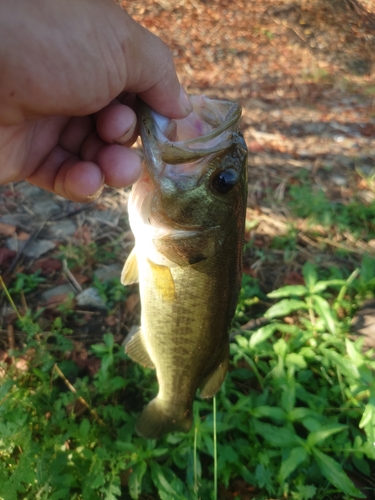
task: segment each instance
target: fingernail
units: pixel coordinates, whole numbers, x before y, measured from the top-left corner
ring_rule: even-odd
[[[191,113],[193,109],[190,99],[188,95],[182,86],[180,86],[180,101],[183,107],[187,113]]]
[[[86,197],[86,201],[89,202],[96,200],[101,194],[104,188],[104,183],[95,193]]]
[[[133,137],[137,124],[135,121],[132,126],[122,137],[115,141],[118,144],[123,145],[125,144]]]
[[[90,195],[86,196],[86,202],[90,202],[96,200],[101,194],[105,186],[105,176],[102,170],[101,173],[101,184],[97,191]]]

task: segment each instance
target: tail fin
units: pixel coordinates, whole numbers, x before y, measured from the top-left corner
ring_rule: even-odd
[[[136,425],[136,431],[142,436],[146,438],[158,438],[167,433],[175,431],[187,432],[190,430],[192,422],[192,408],[187,408],[186,405],[179,405],[164,401],[156,397],[144,409]]]

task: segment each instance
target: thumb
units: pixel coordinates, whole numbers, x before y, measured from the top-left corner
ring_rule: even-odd
[[[162,40],[140,25],[124,12],[127,17],[128,31],[131,36],[126,37],[125,50],[124,50],[127,79],[125,91],[135,93],[153,109],[159,113],[170,118],[185,118],[192,110],[191,103],[185,91],[178,80],[171,52],[167,46]]]

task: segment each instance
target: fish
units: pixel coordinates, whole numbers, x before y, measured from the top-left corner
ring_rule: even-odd
[[[245,219],[247,196],[247,148],[239,126],[241,111],[239,104],[196,95],[190,97],[194,109],[186,119],[172,120],[158,114],[144,103],[139,104],[138,119],[144,154],[143,170],[140,178],[132,187],[128,204],[129,223],[135,238],[135,245],[124,265],[120,281],[125,285],[139,282],[141,306],[141,326],[125,347],[130,358],[144,366],[156,369],[159,390],[157,395],[144,408],[136,424],[138,434],[147,438],[158,438],[167,433],[176,431],[188,432],[191,427],[193,402],[199,388],[201,398],[213,397],[223,383],[229,365],[229,331],[235,311],[241,283]]]

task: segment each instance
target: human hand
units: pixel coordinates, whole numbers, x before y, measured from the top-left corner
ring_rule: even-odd
[[[140,157],[129,148],[137,138],[136,115],[132,108],[126,105],[135,93],[161,114],[173,118],[183,118],[191,111],[191,105],[177,78],[170,50],[161,40],[142,27],[111,0],[32,0],[2,0],[0,6],[0,184],[25,179],[36,185],[70,199],[81,202],[97,198],[105,184],[115,187],[126,187],[138,179],[141,169]]]

